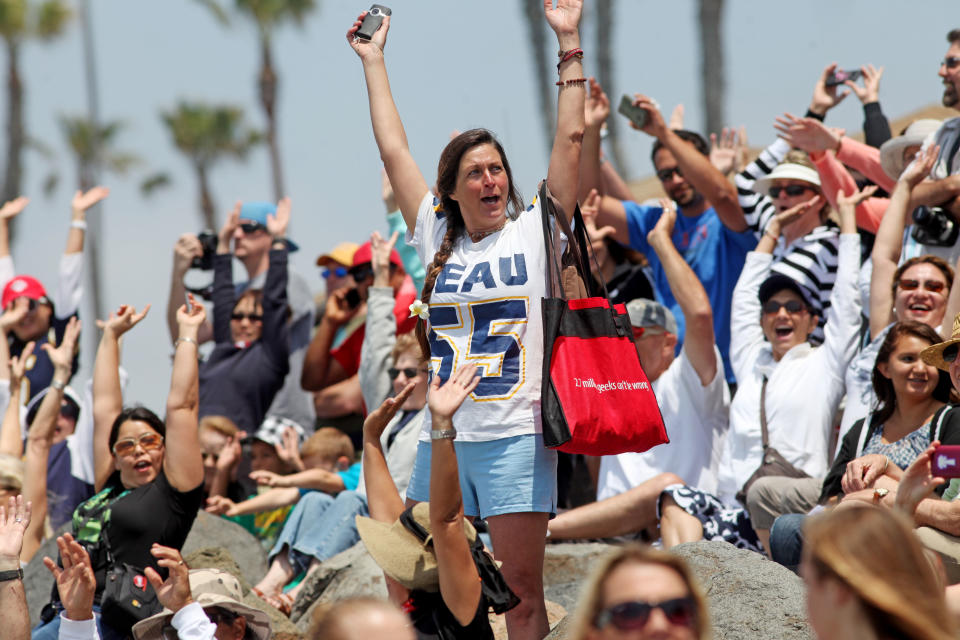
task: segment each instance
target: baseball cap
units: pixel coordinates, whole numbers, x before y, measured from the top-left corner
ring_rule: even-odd
[[[758,298],[762,304],[766,302],[779,291],[786,290],[792,291],[798,295],[808,307],[815,310],[816,306],[813,303],[809,293],[793,279],[783,274],[774,273],[764,280],[760,286],[758,294]]]
[[[676,335],[678,330],[675,318],[671,311],[660,303],[654,300],[642,298],[637,298],[627,303],[626,307],[632,326],[639,328],[660,327],[672,334]]]
[[[22,275],[14,278],[7,283],[3,290],[0,306],[5,310],[11,302],[17,298],[24,297],[44,303],[49,303],[46,291],[40,281],[30,276]]]
[[[348,267],[353,265],[353,257],[359,247],[356,243],[348,242],[344,242],[339,244],[328,253],[320,255],[315,262],[319,266],[328,266],[331,261]]]

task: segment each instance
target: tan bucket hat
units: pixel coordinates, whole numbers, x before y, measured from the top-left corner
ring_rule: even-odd
[[[953,322],[951,338],[945,341],[928,347],[921,351],[920,355],[922,360],[926,363],[944,371],[949,371],[950,363],[945,360],[943,356],[944,351],[953,345],[960,343],[960,314],[957,314]],[[955,354],[951,360],[956,359]]]
[[[390,577],[408,589],[414,590],[439,591],[439,578],[436,557],[432,547],[432,539],[430,535],[429,503],[422,502],[415,505],[411,510],[412,519],[428,534],[427,539],[423,542],[399,520],[389,524],[358,515],[356,521],[358,532],[368,551],[383,571]],[[465,534],[471,545],[478,535],[470,522],[463,518]]]
[[[203,607],[218,607],[244,617],[256,640],[268,640],[272,633],[269,617],[265,612],[241,603],[243,596],[239,582],[236,577],[226,571],[215,569],[192,569],[189,574],[190,586],[194,600]],[[173,612],[165,607],[162,612],[138,622],[132,629],[134,637],[138,640],[160,640],[162,628],[172,620]]]

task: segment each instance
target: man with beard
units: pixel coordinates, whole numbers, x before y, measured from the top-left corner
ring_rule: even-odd
[[[678,215],[671,237],[675,246],[702,283],[710,300],[717,346],[721,352],[728,381],[733,382],[729,358],[730,320],[732,292],[744,264],[746,254],[756,246],[757,238],[749,227],[739,203],[736,188],[709,161],[707,144],[701,136],[693,132],[668,128],[655,101],[638,94],[635,104],[646,111],[648,118],[641,130],[656,139],[652,153],[653,164],[664,191],[678,206]],[[613,238],[643,253],[648,259],[653,273],[657,299],[673,313],[678,324],[677,351],[682,347],[685,325],[682,310],[669,286],[663,267],[646,238],[659,219],[663,209],[658,205],[649,206],[604,195],[601,199],[596,222],[598,227],[609,225],[615,230]],[[588,117],[583,144],[579,201],[584,202],[591,189],[601,190],[600,169],[600,127],[603,117]],[[591,110],[595,95],[592,88],[586,109]]]

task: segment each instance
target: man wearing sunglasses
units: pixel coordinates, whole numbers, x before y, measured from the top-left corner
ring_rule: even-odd
[[[665,194],[676,203],[678,214],[672,237],[674,245],[703,284],[711,303],[716,341],[723,358],[728,381],[733,382],[728,355],[730,335],[731,295],[747,253],[755,247],[756,241],[738,201],[736,188],[710,163],[708,145],[701,136],[693,132],[668,128],[655,102],[639,94],[634,104],[648,113],[647,124],[640,130],[655,138],[652,155],[652,162]],[[619,199],[604,192],[600,159],[600,129],[609,111],[609,103],[599,86],[593,83],[587,106],[589,114],[586,121],[578,196],[583,203],[593,188],[602,195],[596,221],[598,227],[610,225],[614,230],[613,239],[643,253],[650,262],[657,299],[670,309],[678,322],[677,351],[683,346],[685,332],[685,319],[677,299],[677,293],[670,288],[663,265],[646,238],[662,213],[662,208]]]
[[[288,266],[287,283],[287,298],[291,313],[289,324],[289,372],[269,408],[267,414],[289,419],[309,430],[313,426],[315,418],[312,398],[300,388],[299,374],[310,339],[310,332],[313,325],[314,301],[308,282],[292,266]],[[248,280],[236,285],[236,298],[249,289],[263,289],[266,281],[272,237],[267,231],[267,216],[276,214],[276,204],[264,202],[246,202],[241,205],[238,225],[232,237],[232,254],[246,269]],[[174,264],[167,310],[167,318],[172,340],[177,337],[176,311],[182,305],[186,291],[183,280],[194,258],[203,255],[203,248],[196,234],[181,235],[174,247]],[[213,339],[212,324],[208,321],[201,328],[199,337],[202,344]],[[286,238],[289,253],[297,251],[299,246]]]

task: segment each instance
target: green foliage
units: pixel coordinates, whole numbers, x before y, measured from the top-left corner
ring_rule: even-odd
[[[62,129],[72,151],[80,166],[94,165],[119,174],[125,173],[131,168],[142,161],[138,156],[128,152],[115,150],[113,146],[124,124],[119,121],[112,121],[95,128],[87,117],[61,116],[60,121]]]
[[[289,21],[301,27],[307,14],[318,6],[316,0],[234,0],[234,6],[237,12],[253,19],[257,26],[262,36],[268,38],[274,27],[284,22]],[[229,17],[226,8],[216,0],[195,0],[199,3],[209,9],[216,19],[223,25],[229,25]]]
[[[171,133],[174,143],[179,150],[189,157],[196,166],[206,168],[222,157],[229,156],[243,159],[251,148],[262,142],[264,134],[245,125],[243,109],[227,105],[210,105],[201,103],[181,102],[173,110],[162,112],[161,117]]]
[[[39,3],[26,0],[0,0],[0,37],[12,42],[19,41],[29,37],[35,37],[42,40],[49,40],[61,34],[72,16],[72,12],[68,4],[60,0],[45,0]]]
[[[167,173],[159,172],[151,175],[142,180],[140,184],[140,188],[141,194],[145,197],[151,196],[157,189],[164,188],[170,185],[171,181],[170,177]]]

